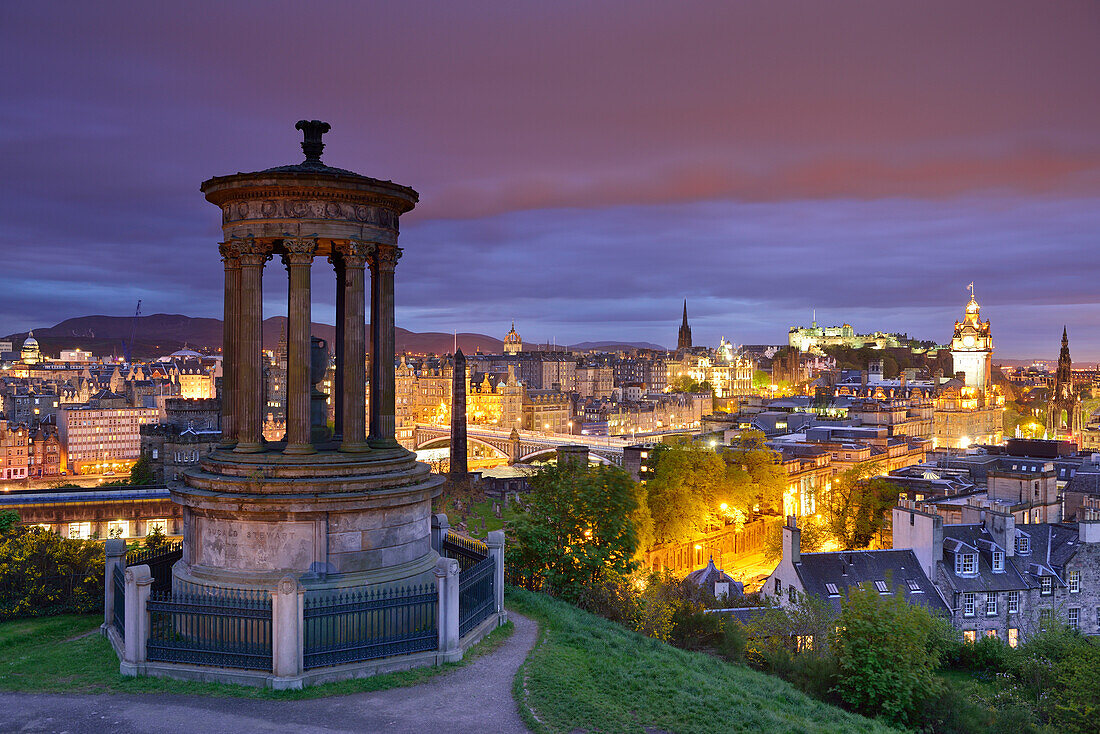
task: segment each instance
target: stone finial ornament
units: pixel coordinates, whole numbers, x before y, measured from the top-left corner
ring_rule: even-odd
[[[331,129],[330,123],[317,120],[298,120],[294,129],[303,131],[304,137],[302,148],[306,158],[306,162],[321,162],[321,155],[325,146],[321,137]]]

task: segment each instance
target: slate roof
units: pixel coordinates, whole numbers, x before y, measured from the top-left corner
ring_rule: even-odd
[[[885,582],[889,590],[900,588],[909,604],[917,604],[936,612],[948,613],[948,609],[935,587],[924,572],[911,549],[899,550],[876,550],[850,551],[800,554],[800,562],[793,564],[806,593],[816,595],[830,603],[836,611],[840,611],[840,602],[847,594],[848,589],[864,583]],[[837,593],[833,594],[827,583],[835,586]],[[916,589],[910,588],[910,581],[915,582]]]
[[[995,543],[992,535],[980,524],[944,525],[944,536],[942,562],[942,570],[948,586],[955,592],[975,592],[1025,590],[1035,585],[1028,580],[1019,566],[1006,557],[1004,572],[994,573],[992,569],[992,551],[996,550],[1006,551],[1001,546]],[[973,575],[955,575],[955,554],[975,551],[978,556],[977,573]]]
[[[739,595],[743,595],[744,587],[742,583],[737,581],[714,565],[713,558],[710,558],[707,567],[691,572],[686,576],[685,580],[713,592],[715,583],[725,582],[730,584],[730,594],[735,591]]]

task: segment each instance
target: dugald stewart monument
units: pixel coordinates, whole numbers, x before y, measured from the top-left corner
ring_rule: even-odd
[[[304,133],[304,162],[208,179],[200,187],[208,201],[220,208],[224,239],[218,248],[224,264],[224,316],[222,441],[172,488],[172,499],[183,507],[183,545],[167,579],[154,579],[153,564],[122,570],[121,556],[108,548],[108,578],[114,577],[115,595],[108,591],[106,628],[121,656],[123,673],[166,675],[287,687],[461,658],[462,650],[503,620],[503,533],[493,534],[487,545],[449,532],[445,516],[432,517],[431,504],[444,482],[395,440],[394,272],[402,251],[397,246],[400,216],[415,207],[419,194],[410,188],[326,165],[321,159],[328,123],[302,120],[295,127]],[[283,442],[265,442],[261,431],[264,400],[261,332],[263,268],[277,257],[288,273],[286,434]],[[329,364],[328,345],[311,335],[311,269],[330,268],[336,283],[335,420],[331,428],[325,419],[324,394],[315,389]],[[366,305],[369,284],[371,348],[367,375]]]

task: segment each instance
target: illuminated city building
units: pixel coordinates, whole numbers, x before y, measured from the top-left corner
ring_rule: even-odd
[[[506,336],[503,343],[503,351],[506,355],[519,353],[523,351],[523,343],[521,337],[516,331],[514,321],[513,321],[510,329]]]
[[[1003,441],[1003,427],[1004,397],[992,383],[992,369],[991,360],[993,348],[989,321],[981,321],[980,306],[974,297],[971,283],[971,295],[966,307],[963,321],[956,321],[951,347],[955,377],[941,386],[935,400],[935,412],[933,416],[933,436],[936,447],[945,448],[965,448],[977,443],[998,444]]]
[[[37,365],[42,361],[42,357],[39,343],[34,337],[32,332],[28,332],[28,337],[24,340],[20,354],[20,358],[23,363],[27,365]]]
[[[96,394],[86,405],[62,407],[58,417],[58,432],[66,451],[69,468],[76,474],[127,473],[140,455],[141,443],[140,426],[156,423],[161,413],[157,408],[130,407],[123,396],[106,391]]]

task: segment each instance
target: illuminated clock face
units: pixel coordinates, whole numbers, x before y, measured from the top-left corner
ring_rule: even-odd
[[[971,335],[966,335],[963,339],[963,344],[967,347],[972,347],[975,343],[975,338]]]

